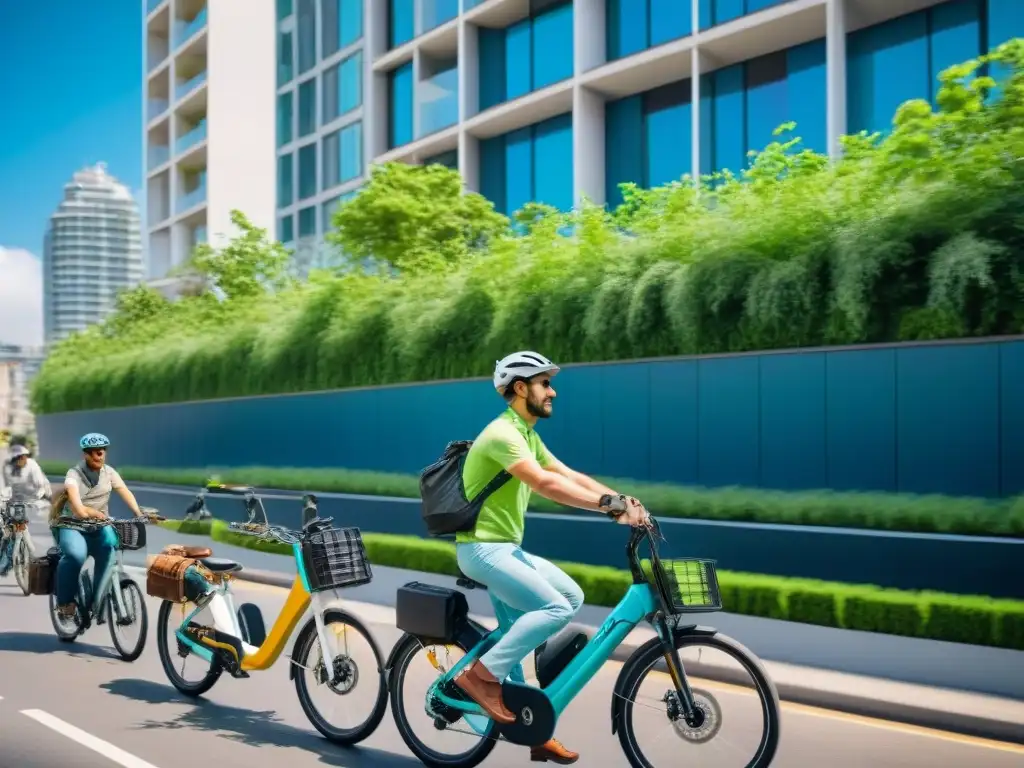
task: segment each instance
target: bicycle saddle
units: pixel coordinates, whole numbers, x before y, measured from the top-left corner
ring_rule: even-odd
[[[211,557],[213,554],[212,548],[201,546],[168,545],[161,553],[166,554],[195,559],[203,559]]]

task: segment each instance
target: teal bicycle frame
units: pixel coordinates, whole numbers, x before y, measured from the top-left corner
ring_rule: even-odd
[[[651,584],[635,584],[631,586],[618,604],[589,641],[549,686],[543,690],[550,700],[556,715],[560,716],[571,702],[609,659],[633,629],[659,608]],[[505,605],[491,595],[491,601],[500,625],[490,632],[452,668],[437,678],[428,693],[446,705],[465,714],[480,716],[487,719],[484,723],[468,722],[477,731],[481,725],[485,730],[491,720],[476,703],[445,696],[441,688],[497,643],[515,620]],[[516,666],[510,676],[511,681],[526,684],[521,664]]]

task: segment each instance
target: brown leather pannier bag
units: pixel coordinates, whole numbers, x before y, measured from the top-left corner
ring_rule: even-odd
[[[49,554],[35,558],[29,563],[28,570],[29,593],[33,595],[50,595],[53,591],[56,573],[56,568],[60,558]]]
[[[156,598],[173,602],[185,602],[185,571],[197,563],[195,559],[169,554],[159,554],[154,558],[147,571],[147,594]]]

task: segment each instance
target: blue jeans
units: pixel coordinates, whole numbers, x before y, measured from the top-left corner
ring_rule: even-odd
[[[117,536],[112,527],[107,526],[87,534],[73,529],[59,527],[55,529],[55,537],[62,553],[57,569],[56,578],[56,596],[58,605],[65,605],[74,602],[78,593],[79,577],[86,558],[90,555],[94,561],[94,594],[100,594],[100,590],[106,587],[113,554],[118,544]],[[84,610],[89,610],[92,606],[79,606]]]
[[[465,543],[457,545],[457,562],[466,576],[487,586],[500,623],[511,626],[501,639],[480,659],[484,666],[499,681],[505,679],[520,662],[537,647],[566,626],[583,604],[583,592],[576,582],[555,565],[545,559],[525,553],[519,546],[509,543]]]

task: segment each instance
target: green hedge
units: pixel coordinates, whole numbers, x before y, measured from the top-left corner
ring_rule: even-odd
[[[1015,537],[1024,536],[1024,498],[1003,500],[898,494],[821,491],[811,492],[783,492],[738,488],[710,489],[643,483],[620,479],[605,479],[611,487],[638,497],[658,516],[681,518],[860,528],[914,532],[934,532]],[[409,498],[419,497],[418,478],[406,475],[331,469],[264,468],[260,467],[203,470],[120,467],[119,471],[127,481],[163,483],[198,487],[205,484],[212,472],[224,482],[285,490],[348,493]],[[575,512],[535,495],[531,507],[542,512]],[[57,462],[41,462],[48,473],[63,474],[67,468]]]
[[[37,413],[482,376],[510,349],[534,348],[563,363],[750,350],[1011,334],[1024,331],[1024,250],[1021,107],[1024,97],[1024,42],[1016,40],[994,54],[1007,78],[995,98],[987,98],[992,79],[975,75],[987,58],[944,71],[935,113],[924,99],[903,104],[887,137],[847,136],[843,158],[834,163],[783,135],[737,173],[677,182],[652,190],[626,188],[626,201],[613,212],[595,205],[534,220],[526,234],[499,236],[486,251],[431,270],[326,276],[270,295],[218,301],[207,296],[185,299],[142,321],[103,324],[57,345],[34,382],[32,400]]]
[[[722,571],[718,572],[724,609],[734,613],[838,628],[1024,650],[1024,602],[924,592],[907,592],[874,587]],[[363,537],[372,564],[454,576],[458,574],[454,545],[447,542],[392,535],[365,533]],[[632,583],[628,571],[574,563],[558,563],[582,587],[588,604],[613,607]],[[181,533],[205,534],[225,544],[290,556],[291,547],[275,542],[266,542],[230,530],[222,520],[198,522],[167,521],[163,526]]]

